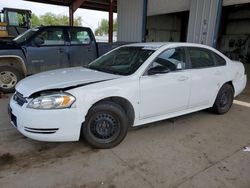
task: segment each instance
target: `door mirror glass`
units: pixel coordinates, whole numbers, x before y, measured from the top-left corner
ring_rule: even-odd
[[[35,42],[33,43],[37,46],[40,46],[44,44],[45,41],[44,40],[42,37],[35,37],[33,41]]]
[[[170,69],[166,68],[168,67],[160,66],[155,66],[157,67],[150,68],[148,71],[148,75],[163,74],[170,72]]]

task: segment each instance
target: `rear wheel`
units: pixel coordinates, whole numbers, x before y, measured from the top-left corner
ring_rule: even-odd
[[[231,85],[227,84],[224,84],[226,85],[223,85],[218,94],[214,104],[212,108],[213,111],[218,114],[222,114],[227,113],[230,109],[233,103],[234,95],[234,91]]]
[[[117,104],[112,102],[105,102],[96,105],[91,108],[86,118],[86,120],[84,124],[82,129],[85,140],[92,146],[96,148],[103,149],[111,148],[119,144],[125,137],[127,133],[128,127],[128,120],[123,109]]]
[[[14,68],[9,66],[0,66],[0,91],[8,93],[13,92],[15,91],[15,87],[19,80],[20,81],[23,77],[23,76],[21,72]]]

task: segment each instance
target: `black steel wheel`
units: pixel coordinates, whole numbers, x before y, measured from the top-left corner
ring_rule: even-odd
[[[124,111],[118,104],[111,102],[103,102],[105,103],[100,103],[91,108],[86,118],[86,122],[83,124],[83,128],[82,129],[85,140],[92,146],[96,148],[104,149],[111,148],[117,145],[123,140],[127,133],[128,125],[128,121]]]
[[[234,95],[234,91],[231,85],[227,84],[226,84],[224,85],[223,85],[218,94],[212,109],[213,109],[213,111],[219,114],[223,114],[228,112],[230,109],[233,103]]]

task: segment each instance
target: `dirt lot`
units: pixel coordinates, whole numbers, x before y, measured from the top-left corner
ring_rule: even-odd
[[[176,187],[180,188],[189,187],[200,187],[214,188],[218,187],[246,188],[250,188],[250,152],[244,152],[243,148],[250,145],[250,108],[245,106],[234,104],[230,112],[222,116],[215,115],[207,111],[203,111],[164,121],[148,125],[134,130],[130,130],[126,138],[120,145],[113,149],[107,150],[96,150],[89,147],[83,141],[71,143],[46,143],[34,141],[26,138],[20,134],[10,125],[7,113],[7,107],[9,96],[5,98],[0,99],[0,186],[5,188],[10,187],[81,187],[85,188],[98,187],[104,188],[127,187],[143,188],[150,187]],[[248,84],[248,87],[242,95],[236,99],[246,102],[250,102],[250,88]]]

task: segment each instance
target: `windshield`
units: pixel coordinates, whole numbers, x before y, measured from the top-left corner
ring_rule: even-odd
[[[38,30],[38,28],[33,28],[31,29],[30,29],[21,34],[14,39],[12,40],[15,41],[17,43],[22,43],[28,39],[32,36],[34,35],[32,34],[35,34]]]
[[[104,72],[121,75],[130,75],[134,73],[154,52],[154,50],[145,48],[143,47],[122,47],[113,51],[102,56],[93,62],[88,65],[88,68]]]

